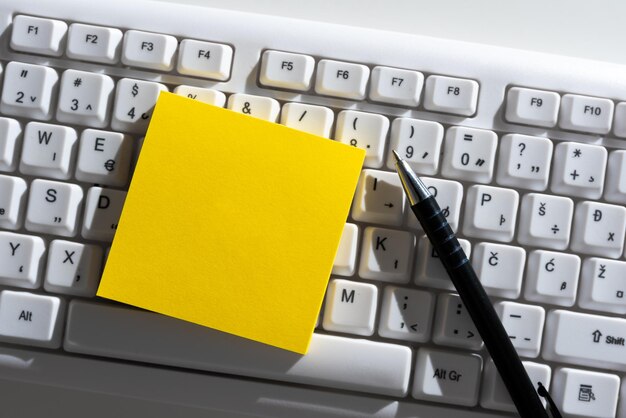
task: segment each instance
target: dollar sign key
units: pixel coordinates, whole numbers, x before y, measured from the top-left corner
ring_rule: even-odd
[[[137,83],[135,83],[132,88],[132,93],[133,97],[137,97],[135,96],[137,95],[139,91],[139,87]]]

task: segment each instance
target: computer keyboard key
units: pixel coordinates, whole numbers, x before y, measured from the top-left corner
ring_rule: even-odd
[[[564,129],[594,133],[599,134],[606,134],[610,131],[613,118],[614,103],[611,100],[571,94],[566,94],[562,96],[559,120],[559,126]]]
[[[48,251],[47,264],[44,286],[45,290],[49,292],[88,297],[94,297],[99,283],[103,252],[101,247],[93,245],[59,240],[53,240],[50,244]]]
[[[18,15],[13,20],[10,43],[10,47],[17,51],[60,57],[63,53],[63,42],[67,29],[67,24],[62,21],[22,15]]]
[[[479,350],[483,347],[483,342],[473,322],[459,296],[455,294],[441,293],[438,297],[436,312],[436,317],[433,332],[433,341],[438,344],[445,345],[473,350]]]
[[[385,148],[385,142],[389,127],[389,119],[381,115],[347,110],[338,113],[337,124],[335,131],[335,139],[346,144],[363,149],[366,153],[364,167],[379,168],[383,165],[383,156]]]
[[[498,137],[493,131],[472,128],[456,127],[450,127],[446,133],[441,175],[444,177],[481,183],[487,183],[491,182],[495,163],[495,157]]]
[[[496,180],[500,185],[542,191],[547,187],[553,148],[552,142],[546,138],[515,134],[506,134],[500,140],[500,144],[498,170]]]
[[[253,95],[236,93],[231,95],[228,100],[228,109],[247,115],[253,116],[262,119],[272,122],[277,122],[280,111],[280,106],[277,100],[271,98]]]
[[[219,107],[224,107],[226,102],[226,98],[225,94],[217,90],[192,86],[184,85],[180,85],[175,88],[173,92],[176,94],[200,101],[209,104]]]
[[[107,126],[108,120],[109,105],[114,89],[114,83],[111,77],[105,75],[73,70],[65,70],[61,77],[59,99],[56,116],[59,121],[76,124],[87,125],[99,128]]]
[[[345,223],[343,231],[335,257],[332,272],[333,275],[352,276],[356,269],[356,260],[358,245],[358,228],[355,224],[349,223]]]
[[[176,38],[172,36],[135,30],[127,30],[124,36],[121,60],[124,65],[139,67],[164,71],[169,71],[174,67],[173,58],[177,48],[178,42]]]
[[[579,305],[583,308],[623,315],[626,314],[626,262],[593,257],[585,259],[583,263],[580,288]]]
[[[69,58],[74,59],[109,64],[114,64],[119,61],[121,46],[121,42],[123,35],[119,29],[89,25],[77,23],[72,23],[69,28],[66,54]]]
[[[586,201],[577,203],[576,207],[571,248],[575,251],[596,255],[617,258],[621,256],[624,248],[624,238],[626,230],[626,208],[622,206]]]
[[[615,136],[622,138],[626,138],[626,102],[619,102],[615,107],[614,111],[613,132]]]
[[[430,241],[426,235],[422,235],[419,241],[419,246],[417,254],[415,266],[415,284],[433,288],[449,290],[456,290],[446,271],[436,251],[434,250]],[[470,242],[461,238],[458,240],[461,247],[468,258],[471,256],[471,246]]]
[[[440,123],[407,118],[395,118],[391,125],[390,146],[390,150],[396,150],[399,154],[411,167],[416,173],[420,174],[433,175],[437,173],[438,169],[444,130]],[[395,170],[395,160],[392,153],[388,152],[387,167],[392,170]]]
[[[362,278],[397,283],[408,283],[410,271],[412,265],[415,243],[415,236],[410,232],[373,227],[366,227],[363,236],[363,242],[361,248],[360,266],[358,274]]]
[[[161,91],[168,91],[167,87],[162,84],[127,78],[122,78],[117,84],[111,124],[112,128],[117,131],[124,131],[141,134],[145,133],[154,107]]]
[[[604,193],[604,199],[610,202],[626,205],[626,151],[622,150],[618,150],[610,153],[608,163],[608,167],[607,172],[612,174],[608,176],[607,175]]]
[[[0,117],[0,171],[9,172],[15,170],[17,163],[17,152],[21,144],[21,140],[22,128],[20,124],[17,120],[9,118]]]
[[[445,180],[437,178],[425,177],[420,177],[430,192],[435,198],[452,230],[456,232],[459,222],[461,205],[463,197],[463,186],[458,181]],[[411,210],[407,209],[407,224],[410,228],[422,230],[421,225]]]
[[[469,188],[467,192],[463,232],[466,236],[506,242],[510,242],[513,238],[516,221],[519,196],[515,190],[479,185],[474,185]]]
[[[90,129],[86,129],[81,133],[76,169],[76,178],[81,181],[120,187],[125,185],[128,181],[133,148],[132,137],[119,133]]]
[[[523,244],[562,250],[566,249],[569,243],[572,222],[574,211],[574,204],[572,200],[566,197],[533,193],[528,193],[522,198],[517,238],[519,242]]]
[[[55,87],[59,78],[57,73],[54,69],[44,66],[15,62],[7,63],[4,74],[4,81],[0,106],[0,113],[36,119],[47,120],[51,118],[51,105],[52,99],[55,95]]]
[[[364,65],[324,59],[318,62],[315,90],[318,94],[357,100],[364,100],[370,72],[368,67]]]
[[[576,418],[614,418],[616,414],[620,384],[620,378],[616,375],[569,368],[560,368],[555,371],[552,386],[551,394],[558,408],[564,416]]]
[[[381,337],[419,342],[426,342],[430,338],[431,326],[435,301],[432,293],[425,291],[413,289],[409,289],[393,286],[387,286],[384,293],[379,324],[378,333]]]
[[[556,193],[594,199],[599,198],[602,194],[605,175],[605,170],[607,162],[607,151],[605,147],[571,142],[562,142],[557,145],[555,149],[552,175],[551,190]]]
[[[320,136],[329,138],[334,119],[334,113],[327,107],[298,103],[293,102],[283,104],[281,115],[281,124],[296,129]]]
[[[181,74],[213,79],[222,81],[227,80],[230,76],[233,53],[232,48],[227,45],[188,39],[184,39],[180,44],[178,56],[177,71]]]
[[[431,75],[426,80],[423,106],[427,110],[438,112],[449,113],[466,116],[472,116],[476,111],[478,99],[479,86],[477,82],[473,80]]]
[[[31,122],[26,125],[24,132],[22,154],[19,169],[21,173],[37,176],[43,176],[58,179],[69,179],[71,175],[71,169],[76,151],[77,139],[77,134],[75,130],[68,127],[37,122]]]
[[[502,301],[495,304],[495,309],[513,345],[520,356],[525,357],[537,357],[539,354],[545,317],[545,312],[542,307],[529,305],[506,301]]]
[[[64,301],[57,297],[34,294],[27,292],[4,290],[0,292],[0,341],[25,344],[42,347],[53,348],[60,348],[63,325],[64,309]]]
[[[0,228],[15,230],[21,228],[23,219],[23,209],[26,195],[27,185],[25,181],[21,178],[12,176],[0,175]]]
[[[371,284],[361,283],[340,279],[332,279],[329,284],[326,295],[325,308],[323,319],[323,329],[330,331],[348,333],[365,336],[373,335],[377,308],[378,291],[377,287]]]
[[[126,192],[98,187],[91,187],[88,192],[85,201],[84,217],[81,235],[87,239],[112,242],[113,238],[118,225],[121,213],[126,196]]]
[[[558,93],[547,91],[516,87],[512,87],[507,94],[506,119],[508,122],[546,127],[551,128],[555,126],[557,122],[560,103],[560,97]]]
[[[388,103],[401,106],[416,107],[419,103],[424,80],[424,75],[420,72],[380,66],[377,66],[372,69],[371,76],[370,91],[369,95],[371,100],[378,102]]]
[[[474,246],[472,258],[472,264],[485,290],[488,295],[514,299],[519,297],[521,291],[521,287],[526,257],[526,253],[523,248],[500,244],[480,242]]]
[[[404,217],[405,198],[403,189],[397,173],[379,171],[370,169],[366,169],[361,172],[352,206],[352,216],[355,220],[365,222],[396,226],[401,225]]]
[[[26,230],[69,237],[76,235],[78,214],[80,209],[83,198],[83,193],[82,188],[77,185],[46,180],[36,179],[31,183],[28,202],[29,201],[25,219]]]
[[[540,250],[535,250],[529,253],[525,279],[525,291],[524,296],[527,300],[569,307],[574,305],[577,293],[581,261],[577,255],[571,254]]]
[[[420,348],[417,353],[415,365],[414,381],[412,395],[416,399],[447,403],[466,406],[473,406],[477,404],[482,368],[482,358],[476,354],[464,354]]]
[[[315,67],[315,61],[313,57],[307,55],[290,53],[278,51],[267,50],[263,54],[261,63],[260,78],[260,83],[265,86],[281,88],[302,91],[306,91],[310,89],[312,77]]]
[[[40,283],[40,274],[45,248],[44,241],[39,237],[0,231],[0,285],[14,286],[33,289],[39,287]]]

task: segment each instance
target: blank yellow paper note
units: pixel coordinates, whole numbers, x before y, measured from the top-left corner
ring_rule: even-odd
[[[364,158],[362,150],[169,93],[162,93],[154,111],[98,292],[101,296],[296,352],[306,353]]]

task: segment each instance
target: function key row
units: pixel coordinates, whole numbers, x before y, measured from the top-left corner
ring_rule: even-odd
[[[124,35],[120,29],[74,23],[69,26],[63,21],[20,15],[14,18],[10,44],[11,48],[16,51],[60,57],[65,52],[68,58],[108,64],[116,64],[121,60],[123,65],[168,72],[173,70],[175,62],[175,55],[178,48],[178,57],[175,68],[179,74],[208,78],[223,81],[230,77],[233,49],[227,45],[197,40],[185,39],[180,42],[173,36],[133,30],[127,30]]]

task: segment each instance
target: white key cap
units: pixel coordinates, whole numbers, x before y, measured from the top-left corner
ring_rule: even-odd
[[[621,257],[624,246],[624,237],[626,229],[626,207],[586,201],[577,203],[574,221],[574,228],[571,246],[573,250],[585,253],[616,258]]]
[[[483,381],[481,393],[480,405],[485,408],[511,412],[516,412],[516,409],[506,388],[495,366],[493,360],[489,359],[486,363],[484,368]],[[545,388],[550,388],[551,372],[550,367],[546,365],[527,361],[523,361],[522,363],[532,383],[536,388],[539,381]],[[543,398],[541,403],[546,404]]]
[[[520,243],[525,244],[562,250],[567,248],[569,241],[574,208],[573,200],[568,198],[551,195],[546,195],[534,193],[526,194],[522,199],[520,213],[520,217],[517,237]]]
[[[495,156],[497,144],[497,135],[491,131],[470,128],[456,127],[452,127],[447,130],[445,141],[445,151],[443,156],[442,171],[442,176],[463,180],[484,183],[490,182],[492,178],[495,161]]]
[[[516,221],[518,202],[518,193],[514,190],[478,185],[469,188],[467,193],[463,233],[468,236],[508,242],[512,241]]]
[[[437,253],[433,248],[427,236],[423,235],[419,241],[419,247],[418,256],[416,261],[415,278],[415,283],[419,285],[440,289],[455,290],[454,286],[441,262]],[[470,242],[464,239],[459,239],[459,243],[468,258],[471,256],[471,246]]]
[[[346,276],[350,276],[354,274],[356,267],[356,259],[358,243],[358,228],[355,224],[349,223],[345,223],[340,242],[335,257],[332,272],[332,274]]]
[[[0,105],[0,112],[9,115],[14,115],[29,118],[48,120],[51,116],[51,103],[53,96],[53,91],[58,81],[58,73],[53,69],[48,67],[30,64],[15,62],[11,62],[7,64],[4,76],[4,83]]]
[[[335,139],[340,142],[360,148],[366,151],[364,166],[374,168],[380,168],[383,164],[383,156],[385,148],[385,141],[389,127],[389,121],[386,117],[376,114],[353,111],[341,111],[338,116],[337,121],[337,126],[335,132]]]
[[[408,289],[392,286],[386,286],[383,299],[380,322],[378,332],[380,336],[389,338],[420,342],[425,342],[429,340],[433,314],[433,310],[435,301],[432,293],[424,291],[412,289]]]
[[[113,93],[114,87],[114,82],[110,77],[105,75],[73,70],[66,70],[61,77],[61,83],[58,108],[56,113],[58,121],[101,127],[107,126],[108,122],[109,103]]]
[[[99,283],[102,258],[102,249],[96,245],[83,244],[60,240],[53,240],[49,247],[46,274],[44,284],[45,291],[79,296],[94,297]]]
[[[228,109],[244,114],[277,123],[280,110],[280,104],[274,99],[266,97],[237,93],[231,95],[228,100]]]
[[[219,80],[221,81],[226,80],[230,77],[231,65],[233,54],[232,48],[228,45],[185,39],[180,44],[180,48],[178,58],[177,71],[181,74],[189,75]]]
[[[143,134],[146,130],[154,107],[161,91],[167,91],[167,89],[163,84],[125,78],[118,81],[116,91],[111,125],[114,130]]]
[[[37,179],[32,182],[30,189],[28,209],[26,214],[25,223],[26,230],[45,233],[67,236],[74,236],[76,233],[76,228],[78,213],[83,197],[83,190],[77,185]]]
[[[552,192],[588,198],[598,198],[602,195],[607,157],[607,152],[604,147],[570,142],[562,142],[556,146],[553,167],[551,187]]]
[[[482,358],[476,354],[463,354],[420,348],[416,357],[415,375],[412,396],[417,399],[448,403],[467,406],[477,405],[480,379],[482,368]]]
[[[29,345],[52,348],[60,348],[63,325],[64,304],[59,297],[38,295],[26,292],[20,292],[5,290],[0,293],[0,340],[7,342],[25,343]]]
[[[515,87],[509,90],[507,94],[506,121],[516,123],[546,127],[552,127],[556,126],[560,102],[560,98],[559,94],[554,92]]]
[[[45,249],[44,242],[40,237],[30,236],[0,231],[0,284],[4,285],[21,287],[26,288],[37,288],[40,284],[40,272],[42,265],[42,260]]]
[[[81,135],[78,156],[76,171],[76,178],[82,181],[121,187],[125,185],[128,180],[131,160],[132,146],[132,138],[126,135],[120,133],[103,131],[91,129],[85,129]]]
[[[8,118],[0,117],[0,171],[12,171],[16,168],[17,162],[16,156],[22,131],[21,125],[17,120]]]
[[[317,68],[317,72],[315,88],[316,93],[326,95],[357,100],[362,100],[365,98],[366,88],[370,71],[368,67],[364,65],[343,62],[324,59],[319,61]]]
[[[613,370],[626,371],[626,319],[592,315],[561,310],[556,310],[548,313],[546,321],[542,354],[545,359]]]
[[[626,203],[626,151],[622,150],[618,150],[610,153],[607,172],[612,174],[607,176],[604,194],[604,198],[608,201],[625,205]]]
[[[527,357],[537,357],[539,353],[540,348],[545,316],[545,312],[543,308],[536,306],[521,304],[513,302],[503,301],[495,304],[495,309],[513,345],[520,356]]]
[[[22,224],[23,213],[22,209],[25,201],[27,185],[23,179],[16,177],[0,175],[0,228],[15,230],[20,228]]]
[[[112,241],[119,222],[119,220],[126,196],[126,192],[96,187],[91,187],[87,193],[82,230],[81,234],[84,238],[105,241]]]
[[[443,138],[443,126],[437,122],[425,121],[407,118],[395,118],[391,126],[390,145],[390,149],[396,150],[405,161],[407,161],[413,170],[420,174],[432,175],[437,173],[439,165],[439,160]],[[392,153],[388,152],[387,167],[392,170],[395,170],[395,160]]]
[[[47,19],[21,15],[14,17],[12,28],[10,44],[11,48],[17,51],[26,52],[60,57],[63,53],[62,42],[67,30],[67,24],[59,20]]]
[[[334,114],[330,109],[325,107],[298,103],[287,103],[283,106],[281,114],[281,124],[316,135],[329,138],[334,118]]]
[[[459,182],[426,177],[420,177],[431,193],[436,199],[450,227],[455,231],[457,230],[460,215],[460,211],[463,194],[463,186]],[[412,210],[407,209],[407,225],[412,228],[423,230]]]
[[[496,180],[500,185],[531,189],[532,190],[543,191],[547,187],[553,148],[552,142],[546,138],[515,134],[506,134],[500,140],[500,145],[498,169]]]
[[[309,89],[311,85],[311,81],[315,65],[315,61],[312,56],[284,52],[267,50],[263,53],[261,65],[260,82],[262,85],[301,91],[305,91]]]
[[[377,306],[377,290],[376,286],[370,284],[360,283],[339,279],[333,279],[329,285],[327,291],[323,321],[323,326],[325,330],[349,333],[366,336],[372,335],[374,331],[374,323]]]
[[[360,176],[352,207],[352,217],[356,220],[371,223],[377,223],[396,226],[401,225],[404,215],[405,196],[399,178],[396,173],[365,169]]]
[[[124,34],[118,29],[74,23],[69,26],[67,49],[66,53],[69,58],[108,64],[116,64],[119,60],[121,48],[121,41]]]
[[[435,324],[435,328],[433,332],[433,341],[438,344],[470,349],[475,350],[479,350],[483,347],[483,342],[471,319],[458,295],[444,293],[439,295],[437,305],[437,310]]]
[[[594,372],[569,368],[560,368],[555,371],[552,388],[552,396],[560,412],[565,416],[575,418],[614,418],[616,413],[620,383],[620,379],[617,375]]]
[[[626,102],[619,102],[615,107],[614,114],[613,131],[614,135],[622,138],[626,137]]]
[[[472,264],[485,290],[488,295],[506,298],[517,298],[520,294],[524,268],[525,264],[526,254],[523,248],[499,244],[481,242],[474,246],[472,260]]]
[[[313,334],[307,355],[301,355],[254,342],[228,334],[149,312],[128,309],[124,307],[101,305],[74,300],[70,306],[64,348],[72,352],[99,354],[105,356],[145,361],[217,372],[359,391],[403,398],[408,390],[412,355],[409,347],[366,340],[327,335]],[[101,324],[97,334],[93,332],[93,323]],[[95,341],[100,338],[104,340],[100,344]],[[160,341],[156,345],[150,341]]]
[[[580,268],[580,259],[577,255],[539,250],[535,250],[530,253],[528,257],[528,262],[525,280],[525,298],[531,301],[547,303],[564,306],[573,306],[576,298]]]
[[[580,289],[579,304],[582,308],[609,312],[619,314],[626,314],[626,262],[599,258],[587,258],[583,264]]]
[[[399,283],[407,283],[409,279],[410,270],[412,263],[415,244],[415,236],[410,232],[371,227],[367,227],[364,232],[359,273],[360,278]]]
[[[414,107],[418,105],[424,80],[423,74],[419,72],[387,67],[377,66],[372,70],[371,78],[372,78],[370,89],[370,99],[374,101],[394,104],[403,106]]]
[[[173,67],[173,57],[178,45],[176,38],[172,36],[133,30],[127,30],[124,37],[121,61],[125,65],[153,69],[164,71],[170,71]]]
[[[74,158],[77,142],[77,134],[75,130],[71,128],[63,126],[46,124],[37,122],[31,122],[26,125],[24,133],[22,154],[19,169],[22,173],[38,176],[44,176],[59,179],[69,179]]]
[[[424,108],[431,111],[450,113],[467,116],[473,115],[476,111],[478,96],[479,86],[477,82],[473,80],[464,79],[441,76],[429,76],[426,81],[424,103]]]
[[[566,94],[562,97],[559,121],[559,126],[564,129],[580,131],[601,134],[607,134],[610,130],[613,117],[613,111],[614,105],[611,100],[571,94]]]
[[[226,98],[225,94],[217,90],[184,85],[180,85],[175,88],[173,92],[176,94],[200,101],[205,103],[220,107],[224,107],[226,102]]]

